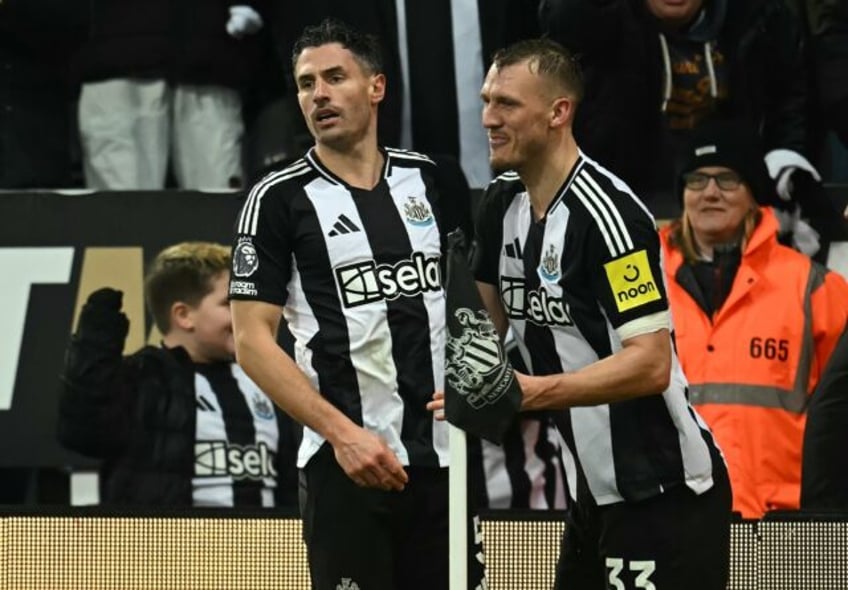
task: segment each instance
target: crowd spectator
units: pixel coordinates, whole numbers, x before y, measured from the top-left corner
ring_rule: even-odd
[[[807,57],[808,83],[810,88],[809,107],[813,150],[812,154],[820,168],[823,178],[830,182],[848,182],[848,78],[845,74],[848,70],[848,4],[841,0],[787,0],[803,24],[807,39],[805,44]]]
[[[72,116],[73,93],[70,78],[70,62],[68,57],[83,37],[84,23],[76,9],[76,2],[71,0],[4,0],[0,5],[0,188],[11,189],[40,188],[65,188],[79,183],[74,177],[72,141],[74,124]]]
[[[541,26],[549,35],[578,52],[586,72],[586,99],[576,117],[575,134],[588,155],[601,160],[634,189],[656,213],[676,217],[680,208],[673,196],[673,172],[680,166],[676,156],[683,153],[691,132],[714,118],[744,118],[761,131],[770,173],[783,200],[794,198],[793,186],[802,174],[818,175],[808,160],[807,89],[800,22],[783,0],[541,0],[540,7]]]
[[[666,263],[666,276],[679,356],[689,384],[689,399],[710,427],[729,465],[734,509],[747,518],[760,518],[767,510],[799,508],[802,444],[807,404],[848,318],[848,287],[843,279],[796,251],[777,242],[778,222],[770,206],[777,198],[764,166],[756,133],[741,122],[728,122],[699,129],[683,154],[685,161],[677,188],[684,209],[681,217],[661,231]]]
[[[92,0],[89,4],[89,36],[76,58],[76,72],[82,83],[78,113],[86,186],[100,190],[159,189],[165,186],[170,161],[175,180],[181,189],[231,188],[243,185],[241,141],[244,130],[241,93],[255,80],[258,66],[264,62],[258,34],[264,25],[262,0],[189,0],[174,2],[167,0]]]
[[[100,472],[102,505],[166,506],[297,506],[297,485],[294,459],[299,442],[297,429],[234,362],[234,344],[227,292],[230,262],[229,248],[214,243],[190,242],[170,246],[156,256],[145,278],[145,298],[156,325],[163,336],[161,347],[147,346],[129,356],[121,356],[130,322],[121,311],[122,293],[105,287],[89,295],[67,350],[59,412],[59,439],[66,448],[103,460]]]
[[[836,133],[844,146],[848,149],[848,4],[841,0],[797,0],[803,3],[810,37],[809,41],[817,89],[817,106],[820,107],[825,119],[826,127]]]

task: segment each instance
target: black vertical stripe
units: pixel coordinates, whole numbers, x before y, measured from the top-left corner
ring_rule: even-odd
[[[196,364],[196,371],[207,379],[215,395],[222,412],[228,443],[243,446],[252,446],[256,444],[256,432],[252,412],[245,399],[232,372],[231,365],[227,363],[216,363],[212,364]],[[263,481],[249,479],[233,480],[233,494],[234,506],[262,506],[261,491],[264,486]]]
[[[612,439],[612,452],[619,492],[627,500],[639,500],[660,492],[659,486],[683,481],[685,477],[682,455],[679,450],[679,435],[661,394],[643,397],[609,404],[610,429],[616,434]],[[645,474],[651,474],[651,478],[646,478]]]
[[[505,434],[503,445],[505,464],[512,492],[510,503],[510,508],[530,508],[530,501],[531,483],[525,467],[527,458],[525,454],[525,449],[520,420],[516,420]]]
[[[357,375],[351,359],[349,334],[344,311],[338,294],[325,236],[320,226],[316,211],[308,198],[304,198],[306,211],[300,211],[300,221],[293,237],[295,244],[295,261],[300,274],[303,293],[313,312],[319,329],[307,345],[312,352],[312,366],[318,377],[318,388],[322,395],[356,424],[363,426],[362,408]]]
[[[422,295],[412,297],[402,296],[386,301],[388,325],[392,338],[392,353],[397,372],[398,392],[404,403],[404,413],[401,437],[408,452],[411,464],[423,466],[438,466],[438,457],[433,448],[432,421],[426,405],[435,390],[432,367],[433,363],[430,346],[429,317]],[[412,247],[405,223],[397,211],[386,181],[382,180],[372,191],[351,189],[362,222],[377,264],[395,264],[411,256]]]

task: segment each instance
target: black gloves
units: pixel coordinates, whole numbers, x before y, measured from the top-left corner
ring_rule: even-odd
[[[129,321],[127,316],[121,311],[123,292],[106,287],[97,290],[90,294],[81,311],[77,327],[76,337],[83,342],[104,346],[121,351],[129,329]]]

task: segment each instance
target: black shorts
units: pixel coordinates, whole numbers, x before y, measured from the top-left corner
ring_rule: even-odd
[[[390,492],[358,487],[337,464],[331,445],[325,444],[301,472],[301,512],[313,590],[337,590],[341,588],[356,588],[363,590],[448,590],[448,470],[440,468],[408,467],[409,481],[403,492]],[[469,518],[468,547],[469,590],[481,589],[484,572],[479,518]]]
[[[573,590],[615,590],[650,589],[725,590],[729,575],[731,500],[731,492],[726,470],[720,458],[716,460],[713,488],[698,495],[684,485],[677,486],[649,499],[636,502],[625,502],[599,507],[584,502],[569,509],[558,564],[555,588]]]

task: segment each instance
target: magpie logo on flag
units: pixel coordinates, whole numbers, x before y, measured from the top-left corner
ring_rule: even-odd
[[[448,258],[446,278],[448,335],[446,352],[445,415],[449,423],[470,433],[500,444],[504,434],[517,415],[521,402],[521,392],[501,341],[489,314],[484,308],[469,268],[464,235],[460,229],[448,235]]]

